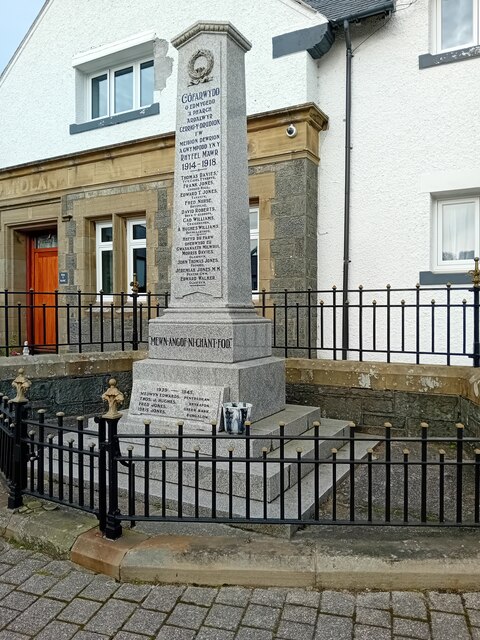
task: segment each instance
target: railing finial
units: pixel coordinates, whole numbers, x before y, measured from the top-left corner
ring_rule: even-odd
[[[13,401],[14,402],[19,403],[28,402],[28,400],[25,395],[25,394],[31,386],[31,381],[23,375],[24,373],[24,368],[19,368],[17,376],[12,383],[12,385],[16,390],[16,396]]]
[[[123,404],[124,400],[124,395],[116,386],[117,381],[113,377],[109,381],[109,388],[102,396],[102,400],[108,403],[109,408],[107,413],[102,416],[104,418],[111,418],[113,419],[120,418],[122,414],[118,412],[118,407]]]
[[[473,286],[476,287],[480,287],[480,276],[479,261],[479,257],[475,257],[474,260],[475,265],[474,269],[469,271],[468,273],[472,278]]]
[[[133,294],[138,294],[139,292],[139,283],[137,279],[137,274],[135,273],[133,273],[133,279],[131,283],[130,281],[130,286]]]

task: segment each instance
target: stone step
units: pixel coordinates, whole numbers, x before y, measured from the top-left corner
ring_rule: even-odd
[[[320,410],[316,407],[292,405],[287,405],[285,409],[273,415],[253,423],[251,429],[251,434],[262,438],[250,440],[251,455],[261,457],[263,447],[270,451],[279,447],[278,436],[280,432],[279,423],[285,423],[284,434],[293,438],[312,428],[315,421],[328,424],[333,421],[320,418]],[[176,451],[178,447],[178,438],[166,438],[161,441],[161,435],[178,435],[178,427],[175,421],[162,421],[155,419],[150,423],[150,434],[155,437],[151,439],[151,445],[159,447],[164,445],[169,449]],[[127,443],[134,445],[143,445],[144,439],[135,436],[146,431],[143,420],[131,416],[125,411],[119,423],[118,432]],[[183,452],[194,452],[195,448],[199,447],[201,454],[211,455],[211,442],[207,439],[199,437],[187,437],[194,435],[200,436],[198,428],[183,426],[184,437],[182,442]],[[228,449],[234,445],[236,456],[245,457],[245,442],[244,438],[220,432],[217,442],[217,455],[228,456]],[[348,421],[334,421],[343,425],[347,425]],[[93,422],[89,422],[89,428],[96,428]],[[212,432],[205,430],[206,435]]]
[[[267,453],[266,470],[260,456],[255,456],[256,462],[250,462],[248,471],[250,480],[249,494],[253,499],[263,500],[264,480],[266,484],[268,502],[273,501],[281,492],[281,464],[274,461],[280,458],[280,448]],[[302,448],[301,460],[314,459],[315,449],[313,440],[290,440],[284,446],[284,457],[291,460],[283,463],[284,491],[298,482],[299,472],[302,477],[308,474],[314,467],[313,463],[297,463],[297,449]],[[230,466],[232,470],[232,491],[235,496],[246,497],[246,483],[247,463],[235,461],[236,456],[241,458],[236,449],[233,452],[232,461],[217,461],[215,474],[218,493],[229,493]],[[205,456],[200,456],[197,466],[191,453],[185,452],[184,457],[190,458],[191,462],[182,462],[182,485],[193,487],[198,473],[198,487],[208,490],[212,487],[212,461]],[[348,434],[347,427],[342,424],[320,425],[319,436],[335,438],[334,440],[319,440],[319,459],[330,458],[332,447],[341,448]],[[178,483],[179,462],[169,460],[177,455],[177,451],[167,450],[165,468],[167,482]],[[162,462],[150,463],[149,477],[156,480],[162,480]],[[150,450],[151,456],[161,457],[162,451],[155,447]],[[137,464],[136,473],[143,476],[144,472],[143,464]],[[314,436],[314,429],[310,429],[302,435],[310,438]],[[138,451],[138,445],[133,452],[134,457],[143,455],[143,450]]]
[[[290,458],[291,462],[285,462],[283,473],[284,477],[283,486],[285,490],[295,485],[298,481],[299,471],[302,476],[307,475],[313,468],[315,464],[297,463],[297,449],[302,448],[302,459],[313,459],[315,451],[313,441],[293,439],[285,443],[285,458]],[[201,489],[210,490],[212,483],[212,462],[202,450],[196,471],[193,452],[184,451],[183,456],[192,460],[182,463],[182,485],[194,487],[198,473],[198,484]],[[322,419],[319,429],[320,436],[334,438],[336,440],[323,440],[319,442],[320,459],[330,457],[331,447],[339,448],[348,434],[348,422],[338,420]],[[240,437],[234,439],[228,437],[229,442],[234,446],[232,465],[232,491],[235,496],[246,497],[246,462],[236,462],[235,458],[245,457],[245,439]],[[253,499],[263,500],[264,484],[262,454],[253,444],[264,440],[260,440],[251,439],[251,448],[253,452],[257,451],[257,455],[250,454],[259,461],[249,463],[250,495]],[[281,492],[281,465],[269,462],[266,465],[267,500],[271,503]],[[216,462],[216,471],[217,491],[228,493],[230,481],[230,463],[227,460]],[[168,460],[177,455],[177,450],[167,448],[165,468],[167,481],[173,483],[178,481],[179,463]],[[144,439],[136,439],[140,443],[132,445],[130,439],[121,437],[121,453],[126,456],[128,446],[133,446],[133,455],[141,458],[144,454]],[[162,463],[158,461],[149,464],[149,477],[153,480],[162,481]],[[267,454],[268,461],[280,458],[279,440],[269,440],[272,446]],[[162,450],[160,446],[150,446],[150,457],[162,458]],[[144,463],[136,462],[135,474],[144,479]],[[78,455],[73,455],[73,469],[75,477],[78,477],[77,464]],[[307,437],[313,437],[316,430],[312,428],[300,434]],[[64,469],[67,471],[68,453],[64,452]],[[152,443],[162,444],[161,438],[152,438]],[[127,473],[126,468],[119,464],[119,473]],[[228,459],[228,451],[217,455]],[[293,431],[299,431],[301,426],[297,422]],[[257,434],[256,423],[252,428],[252,432]],[[70,435],[65,437],[65,443],[69,439]],[[54,451],[55,462],[58,457]],[[265,424],[259,428],[265,428]]]

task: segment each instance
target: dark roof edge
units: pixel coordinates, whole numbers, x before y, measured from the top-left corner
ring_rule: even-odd
[[[297,52],[306,50],[315,59],[319,59],[330,49],[334,41],[335,37],[332,27],[329,22],[326,22],[315,26],[276,36],[272,38],[272,55],[274,59]]]
[[[384,1],[368,9],[339,18],[330,21],[333,26],[342,26],[345,21],[352,22],[383,14],[387,14],[395,10],[396,0],[384,0]]]

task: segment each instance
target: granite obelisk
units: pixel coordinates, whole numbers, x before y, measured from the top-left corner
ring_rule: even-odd
[[[179,51],[178,71],[175,183],[170,306],[162,316],[149,323],[149,359],[135,364],[130,416],[185,419],[186,425],[203,427],[211,418],[218,417],[223,400],[251,402],[253,406],[253,420],[257,420],[282,410],[285,404],[284,360],[271,356],[271,322],[257,315],[252,301],[250,261],[246,109],[244,57],[251,45],[231,23],[199,22],[171,41]]]

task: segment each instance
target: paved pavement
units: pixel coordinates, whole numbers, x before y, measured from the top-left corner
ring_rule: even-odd
[[[421,640],[480,640],[480,593],[399,592],[377,592],[317,591],[300,589],[176,586],[119,583],[109,578],[83,570],[68,561],[54,560],[43,554],[11,545],[0,540],[0,640],[108,640],[274,640],[386,640],[414,638]]]

